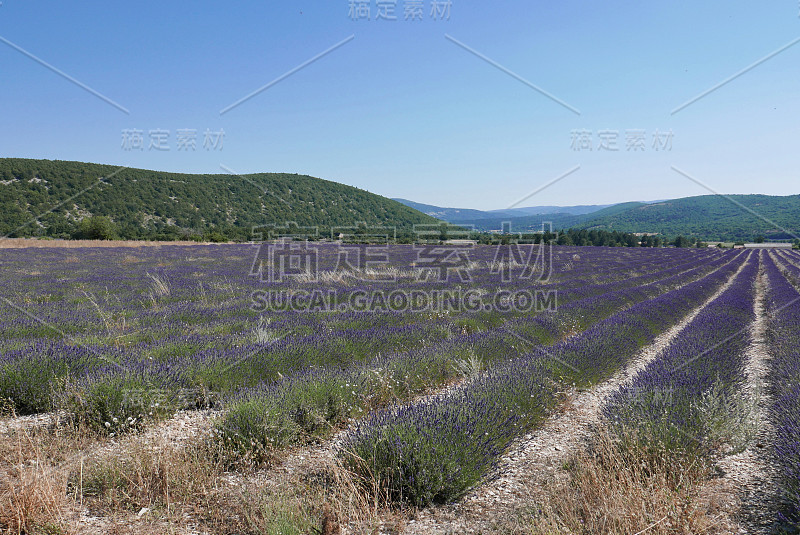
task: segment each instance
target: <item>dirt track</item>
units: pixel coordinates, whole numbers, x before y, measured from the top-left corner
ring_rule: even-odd
[[[709,299],[683,318],[680,322],[657,337],[653,343],[641,350],[628,366],[610,379],[584,392],[572,392],[564,409],[547,421],[543,427],[521,439],[500,462],[500,468],[483,484],[472,490],[459,503],[429,509],[418,514],[416,519],[411,521],[403,533],[418,535],[492,532],[497,519],[508,519],[524,506],[537,502],[546,491],[548,481],[568,476],[562,468],[567,459],[579,451],[601,422],[601,408],[608,397],[629,381],[671,343],[688,324],[711,302],[728,289],[744,268],[744,262],[737,272]]]
[[[190,246],[195,245],[225,245],[223,244],[198,242],[190,241],[145,241],[123,240],[47,240],[24,238],[0,238],[0,249],[23,248],[76,248],[99,247],[158,247],[168,245]]]

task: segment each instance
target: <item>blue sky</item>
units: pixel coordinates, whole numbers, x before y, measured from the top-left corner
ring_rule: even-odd
[[[525,200],[519,206],[592,204],[670,198],[710,193],[706,187],[724,193],[798,194],[800,155],[800,43],[789,47],[674,114],[676,108],[800,37],[800,7],[796,0],[768,2],[486,2],[451,0],[449,20],[433,20],[431,0],[423,0],[422,20],[403,20],[411,0],[391,1],[397,20],[376,20],[379,0],[369,1],[370,19],[352,20],[349,0],[274,2],[66,2],[3,0],[0,6],[0,156],[90,161],[169,171],[219,173],[222,166],[239,173],[269,171],[303,173],[352,185],[383,195],[439,205],[487,209],[508,207],[578,166],[574,172]],[[339,47],[222,115],[220,111],[352,36]],[[12,43],[129,111],[122,111],[13,48]],[[160,150],[149,146],[155,131],[168,132]],[[600,149],[601,139],[616,140],[617,151]],[[195,138],[196,148],[178,146],[179,129],[183,140]],[[130,144],[134,131],[142,132],[142,149]],[[512,73],[551,95],[552,99],[514,77]],[[643,137],[636,150],[627,150],[627,143]],[[214,136],[204,148],[206,130]]]

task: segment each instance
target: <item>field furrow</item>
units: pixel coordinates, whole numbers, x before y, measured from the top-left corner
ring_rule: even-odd
[[[766,270],[771,284],[768,299],[769,323],[767,331],[768,346],[771,358],[767,376],[768,388],[771,404],[769,415],[774,438],[767,446],[766,454],[777,474],[778,484],[778,516],[776,524],[791,534],[800,528],[800,429],[800,331],[800,270],[797,266],[798,257],[794,254],[781,254],[774,255]]]
[[[264,277],[266,255],[250,246],[5,250],[0,257],[0,410],[0,528],[26,532],[225,533],[577,533],[765,532],[770,519],[780,513],[783,527],[797,521],[797,432],[797,310],[800,257],[794,253],[689,249],[532,248],[527,262],[552,252],[552,264],[535,278],[518,250],[479,246],[470,251],[470,261],[452,272],[421,267],[417,246],[390,246],[388,268],[343,268],[340,246],[323,243],[316,252],[320,268],[277,281]],[[435,296],[426,308],[391,308],[404,295]],[[288,308],[264,295],[318,296]],[[539,305],[525,307],[519,296],[541,296]]]
[[[751,398],[758,388],[765,357],[762,346],[765,323],[762,317],[765,287],[758,253],[752,253],[739,276],[703,308],[629,381],[610,393],[601,409],[601,422],[577,451],[564,460],[561,477],[549,480],[546,490],[519,512],[520,533],[580,532],[617,534],[643,531],[658,534],[679,533],[748,533],[758,519],[741,514],[759,512],[747,509],[747,501],[756,497],[745,493],[758,484],[762,466],[747,456],[748,450],[757,450],[758,418],[767,402]],[[745,529],[740,522],[751,525]]]
[[[633,357],[634,353],[711,295],[742,267],[739,263],[656,298],[638,304],[608,318],[580,335],[569,339],[545,352],[536,352],[494,369],[453,393],[420,405],[379,412],[358,425],[345,441],[345,459],[356,459],[350,463],[354,470],[372,474],[395,500],[420,505],[449,501],[458,497],[480,480],[515,439],[541,424],[558,399],[556,391],[574,381],[587,386],[612,375]]]
[[[626,367],[607,380],[584,391],[572,391],[558,413],[549,418],[540,428],[518,440],[500,460],[491,477],[483,484],[471,490],[456,504],[420,512],[404,532],[411,534],[448,533],[482,533],[503,528],[497,519],[510,519],[506,529],[511,526],[516,515],[531,504],[541,503],[553,478],[564,477],[563,464],[585,446],[603,419],[602,408],[611,396],[656,358],[711,303],[729,289],[747,264],[742,264],[713,295],[655,338],[652,343],[640,350]]]

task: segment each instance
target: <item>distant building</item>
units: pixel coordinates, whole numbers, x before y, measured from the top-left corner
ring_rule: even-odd
[[[783,243],[774,242],[770,243],[745,243],[743,248],[763,248],[786,249],[792,249],[792,243]]]

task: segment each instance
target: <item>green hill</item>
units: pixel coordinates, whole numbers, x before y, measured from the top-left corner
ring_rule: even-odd
[[[454,218],[448,221],[458,224],[472,224],[478,230],[488,231],[501,229],[503,222],[510,221],[513,232],[541,230],[543,222],[551,222],[554,229],[594,229],[632,233],[650,233],[672,238],[681,235],[707,241],[750,241],[761,235],[768,240],[790,240],[800,235],[800,196],[730,195],[726,198],[716,195],[707,195],[650,203],[631,202],[618,204],[587,214],[578,215],[563,213],[516,217],[500,217],[476,219]]]
[[[540,216],[545,214],[574,215],[587,214],[598,211],[612,205],[547,206],[534,206],[486,211],[473,209],[438,207],[434,205],[424,204],[401,198],[393,198],[397,201],[431,216],[450,222],[466,221],[470,222],[482,219],[489,219],[493,221],[508,220],[508,218],[520,218],[528,216]]]
[[[707,195],[672,200],[630,207],[615,214],[604,214],[597,212],[584,217],[573,226],[580,228],[594,228],[627,232],[641,232],[656,233],[667,236],[693,236],[705,240],[726,241],[751,240],[760,235],[769,240],[788,240],[800,234],[800,196],[731,195],[726,198],[715,195]]]
[[[57,238],[113,236],[130,239],[168,239],[209,237],[247,240],[253,227],[292,221],[301,226],[319,226],[322,233],[334,226],[350,226],[360,222],[409,229],[416,223],[436,223],[436,219],[397,202],[357,188],[304,175],[277,173],[262,173],[239,176],[227,174],[180,174],[78,162],[4,158],[0,158],[0,235],[13,237],[48,236]]]
[[[557,212],[545,214],[510,217],[497,216],[489,218],[478,219],[456,218],[449,222],[457,224],[472,224],[477,230],[488,231],[501,229],[504,222],[510,222],[512,232],[541,231],[543,222],[551,223],[553,229],[584,228],[582,224],[587,218],[598,219],[614,216],[631,208],[640,206],[644,203],[628,202],[610,206],[587,214],[576,215],[564,212]]]

